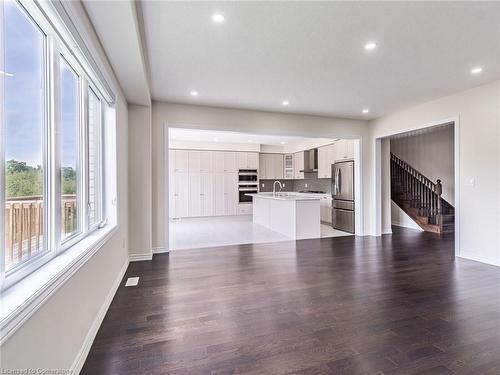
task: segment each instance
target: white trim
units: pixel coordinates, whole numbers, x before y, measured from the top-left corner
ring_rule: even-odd
[[[3,292],[0,301],[3,307],[1,312],[0,329],[0,346],[20,327],[67,281],[112,237],[117,230],[117,226],[111,226],[85,238],[72,249],[68,249],[67,251],[33,272],[28,276]],[[47,269],[56,267],[60,270],[45,280]],[[29,294],[27,298],[20,294],[20,290],[25,294]],[[87,249],[81,250],[79,247],[87,245]],[[62,262],[66,263],[64,267],[59,268]],[[85,243],[88,241],[92,241],[91,245]],[[10,311],[5,311],[8,306]]]
[[[159,247],[153,247],[152,250],[152,254],[167,253],[169,252],[169,249],[165,247],[161,246]]]
[[[124,276],[129,264],[128,258],[126,259],[119,273],[115,279],[111,288],[87,334],[83,343],[70,369],[75,374],[79,374],[82,369],[98,331],[116,293]]]
[[[130,262],[143,261],[147,261],[152,260],[152,253],[148,253],[150,254],[130,254],[129,256],[129,260]]]

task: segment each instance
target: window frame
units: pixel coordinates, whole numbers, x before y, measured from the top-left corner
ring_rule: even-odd
[[[14,265],[7,271],[5,263],[5,241],[0,241],[0,291],[7,289],[42,266],[78,243],[104,226],[107,221],[104,206],[104,162],[105,146],[103,141],[105,113],[107,100],[92,79],[94,76],[85,65],[85,60],[81,64],[56,27],[48,20],[47,16],[36,3],[25,0],[12,0],[39,29],[44,34],[43,57],[43,104],[44,116],[43,132],[44,204],[44,235],[43,251],[26,260]],[[77,189],[76,188],[78,231],[63,239],[61,231],[61,196],[62,189],[60,161],[60,138],[58,130],[60,129],[59,99],[60,87],[60,58],[64,60],[77,76],[77,153],[76,157]],[[98,197],[100,216],[95,225],[90,226],[88,218],[88,113],[88,92],[91,88],[100,101],[99,144],[99,191]],[[0,203],[5,208],[5,146],[4,89],[4,75],[0,79],[0,99],[1,103],[0,126]],[[4,9],[2,4],[0,10],[0,48],[4,48],[4,35],[3,31]],[[0,217],[1,230],[5,233],[4,213]],[[5,61],[1,60],[0,69],[3,71]]]
[[[104,136],[104,132],[103,125],[105,121],[105,114],[104,99],[99,95],[99,91],[95,88],[91,82],[87,82],[85,99],[87,100],[87,105],[85,113],[87,117],[86,124],[87,124],[85,137],[89,138],[89,126],[90,122],[89,115],[89,98],[91,93],[95,95],[99,102],[99,122],[96,131],[97,152],[95,156],[95,161],[96,171],[94,172],[96,179],[95,185],[96,197],[95,210],[97,214],[94,224],[90,224],[89,211],[87,214],[87,227],[89,231],[97,229],[103,225],[103,218],[105,217],[104,194],[104,177],[103,173],[104,169],[104,160],[103,156],[104,152],[104,144],[103,140]],[[87,210],[90,210],[89,205],[90,205],[89,180],[89,146],[89,141],[88,138],[86,142],[87,146],[87,153],[86,157],[87,163],[87,178],[85,179],[86,185],[86,200]]]

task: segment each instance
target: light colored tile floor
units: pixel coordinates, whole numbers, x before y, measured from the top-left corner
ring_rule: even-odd
[[[254,243],[260,243],[286,241],[292,240],[288,237],[264,227],[253,223],[251,215],[242,215],[240,216],[208,217],[204,218],[189,218],[177,220],[170,220],[169,225],[169,239],[170,250],[176,250],[230,245]],[[349,235],[351,234],[334,229],[330,226],[321,224],[321,237],[331,237]]]

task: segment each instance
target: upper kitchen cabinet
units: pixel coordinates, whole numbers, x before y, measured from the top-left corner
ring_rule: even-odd
[[[299,172],[303,170],[304,170],[304,151],[302,151],[293,154],[293,161],[294,175],[294,179],[304,179],[304,172]]]
[[[294,179],[294,164],[293,160],[294,158],[293,154],[285,154],[284,157],[284,179]]]
[[[225,172],[224,171],[224,156],[225,152],[221,151],[214,151],[213,154],[213,158],[214,172],[221,173]]]
[[[331,166],[333,158],[331,158],[332,154],[332,145],[327,145],[318,148],[318,178],[331,178]]]
[[[236,157],[237,152],[224,152],[224,172],[237,172],[238,170],[237,162]]]
[[[200,172],[213,172],[214,170],[214,161],[213,163],[214,157],[214,152],[210,151],[200,151]]]
[[[259,179],[282,179],[284,171],[283,158],[283,154],[267,154],[261,153],[259,156]]]
[[[335,161],[340,160],[349,159],[353,159],[354,157],[354,140],[342,139],[340,140],[339,140],[334,143],[335,153],[335,158],[334,156]]]
[[[255,152],[253,153],[247,153],[247,161],[248,169],[253,169],[258,170],[259,168],[259,154]]]
[[[174,167],[174,172],[188,172],[188,151],[184,150],[173,150],[174,162],[173,161]]]
[[[200,151],[188,151],[188,170],[190,173],[195,172],[200,172],[201,168],[201,158]]]
[[[255,169],[255,170],[259,169],[259,157],[258,153],[237,152],[237,159],[238,169]]]

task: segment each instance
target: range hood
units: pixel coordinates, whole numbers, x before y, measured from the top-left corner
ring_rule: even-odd
[[[304,151],[304,169],[299,171],[302,172],[309,173],[318,171],[318,149],[317,148],[313,149]]]

